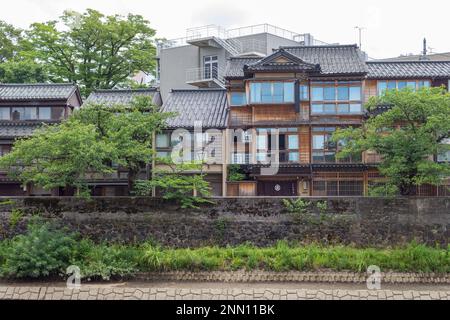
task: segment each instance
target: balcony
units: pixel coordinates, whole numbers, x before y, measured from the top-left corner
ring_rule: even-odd
[[[264,42],[252,39],[241,39],[244,37],[264,33],[270,34],[296,42],[300,45],[323,45],[327,43],[314,39],[311,34],[301,34],[294,32],[269,24],[260,24],[232,29],[228,29],[215,25],[210,25],[186,29],[186,37],[163,41],[157,44],[157,48],[158,56],[163,49],[189,45],[189,44],[203,47],[208,46],[223,47],[233,55],[238,55],[244,53],[255,52],[257,53],[268,54],[267,50],[269,49]]]
[[[224,75],[224,68],[208,67],[203,67],[201,68],[193,68],[186,70],[186,83],[200,88],[225,88],[225,83],[223,75]]]

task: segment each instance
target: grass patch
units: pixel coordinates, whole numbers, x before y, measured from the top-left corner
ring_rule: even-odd
[[[383,271],[437,273],[450,273],[450,248],[431,247],[415,243],[402,247],[385,249],[367,248],[357,248],[348,246],[292,245],[282,241],[271,247],[260,248],[248,244],[232,247],[220,247],[216,246],[196,248],[165,248],[150,242],[132,245],[107,244],[105,243],[97,244],[90,240],[82,239],[76,234],[68,233],[45,224],[37,223],[30,225],[27,233],[8,240],[0,241],[0,276],[12,278],[44,278],[48,276],[64,276],[68,266],[75,265],[79,267],[83,278],[108,280],[114,277],[126,277],[138,272],[191,271],[265,270],[270,271],[311,271],[325,269],[340,271],[345,270],[364,273],[370,265],[376,265]]]
[[[434,248],[423,245],[413,243],[401,248],[383,249],[365,248],[365,249],[342,246],[336,246],[328,247],[316,245],[300,246],[290,246],[284,242],[279,242],[275,247],[259,248],[249,245],[222,248],[218,247],[207,247],[195,249],[173,249],[150,246],[144,246],[138,249],[143,252],[139,262],[139,270],[144,271],[172,271],[187,270],[194,271],[235,270],[242,269],[251,270],[288,271],[292,270],[305,271],[324,269],[345,270],[360,272],[365,272],[368,266],[377,264],[383,271],[414,272],[434,272],[445,273],[450,272],[450,256],[449,249]]]

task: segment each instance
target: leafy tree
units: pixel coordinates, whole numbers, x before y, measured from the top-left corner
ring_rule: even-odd
[[[424,184],[438,185],[442,183],[442,179],[450,175],[450,167],[448,163],[437,163],[433,157],[449,149],[449,145],[443,143],[445,139],[450,137],[450,94],[443,88],[425,88],[415,92],[407,89],[398,91],[388,91],[383,96],[371,98],[367,104],[368,111],[372,111],[372,116],[360,127],[337,130],[333,136],[335,142],[345,142],[337,157],[345,157],[365,151],[375,151],[383,158],[378,167],[380,173],[386,177],[387,182],[384,190],[399,192],[403,195],[413,195],[416,186]],[[381,106],[388,106],[387,111],[378,114],[374,111]]]
[[[85,180],[87,174],[92,172],[107,173],[112,172],[111,168],[105,164],[114,147],[101,138],[94,125],[90,124],[86,125],[75,119],[72,119],[59,125],[46,125],[39,129],[29,138],[21,139],[16,141],[11,152],[0,158],[0,166],[8,171],[10,176],[21,181],[24,185],[31,184],[37,185],[49,190],[60,187],[76,187],[80,195],[85,195],[88,190]]]
[[[141,168],[150,163],[154,152],[152,148],[152,137],[154,132],[160,132],[165,126],[166,120],[173,114],[159,112],[155,106],[148,109],[149,103],[148,97],[137,97],[133,103],[131,111],[121,113],[113,118],[109,125],[109,139],[115,143],[117,163],[128,170],[128,184],[129,190],[132,190],[138,174]]]
[[[13,58],[16,54],[18,48],[18,44],[22,38],[22,30],[18,29],[11,25],[3,21],[0,21],[0,63],[3,63]]]
[[[152,133],[160,131],[165,125],[165,120],[173,114],[160,112],[152,105],[148,97],[137,97],[130,106],[87,105],[75,112],[73,116],[61,124],[46,126],[38,130],[29,138],[18,140],[14,145],[12,152],[0,158],[0,167],[7,169],[10,175],[25,184],[33,184],[41,186],[48,190],[59,187],[74,187],[78,189],[80,195],[88,195],[87,179],[94,174],[99,175],[114,172],[113,163],[128,171],[128,185],[131,192],[139,172],[146,164],[150,163],[153,155],[152,144]]]
[[[154,174],[151,180],[140,180],[136,181],[135,190],[135,195],[145,196],[150,195],[154,188],[160,191],[164,199],[178,201],[182,208],[198,208],[198,205],[212,202],[206,198],[211,196],[211,190],[208,182],[204,179],[206,175],[202,170],[203,166],[203,162],[185,162],[175,165],[169,157],[164,159],[158,159],[158,163],[161,167],[154,170]],[[188,174],[185,172],[191,172]]]
[[[83,94],[87,96],[92,90],[100,88],[109,89],[126,81],[129,76],[134,74],[138,71],[150,72],[154,71],[156,49],[154,43],[155,30],[149,26],[149,22],[139,15],[130,14],[126,17],[118,15],[106,16],[95,10],[89,9],[82,14],[66,10],[59,20],[42,23],[34,23],[27,34],[30,45],[36,49],[35,54],[37,59],[49,66],[51,80],[58,81],[77,82],[80,86]],[[63,24],[65,28],[57,29],[59,24]]]
[[[34,59],[33,49],[29,44],[23,34],[23,31],[0,20],[0,82],[7,83],[27,83],[44,82],[48,80],[47,74],[47,70],[45,66],[37,63]]]

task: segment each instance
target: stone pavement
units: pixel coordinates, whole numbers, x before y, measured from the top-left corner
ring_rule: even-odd
[[[298,289],[254,288],[244,288],[237,286],[233,288],[224,288],[220,285],[207,288],[198,288],[168,287],[164,288],[146,287],[113,287],[101,285],[84,285],[79,289],[68,289],[63,286],[5,286],[3,283],[0,287],[0,299],[51,300],[148,300],[311,300],[405,300],[450,300],[450,290],[399,290],[327,289]]]

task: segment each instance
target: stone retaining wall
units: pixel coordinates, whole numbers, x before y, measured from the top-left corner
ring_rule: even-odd
[[[127,243],[151,239],[163,245],[182,247],[192,247],[206,245],[235,245],[247,242],[262,246],[271,245],[280,240],[307,242],[350,244],[376,247],[403,244],[414,240],[432,245],[439,244],[446,246],[450,237],[450,198],[318,198],[306,199],[311,202],[307,214],[291,214],[287,212],[279,198],[226,198],[214,199],[215,204],[205,206],[197,210],[181,210],[178,205],[160,199],[121,197],[109,198],[105,197],[93,198],[89,201],[77,198],[31,198],[0,198],[0,239],[24,232],[28,221],[34,214],[99,241],[118,241]],[[317,206],[318,202],[327,202],[327,209],[322,211]]]
[[[233,271],[225,272],[221,271],[211,272],[197,272],[182,271],[178,272],[164,272],[146,273],[138,274],[133,277],[133,281],[157,281],[178,282],[182,281],[197,282],[248,283],[265,282],[287,282],[310,283],[344,283],[363,284],[367,282],[368,273],[326,271],[316,272],[299,272],[295,271],[283,272],[257,271]],[[411,273],[381,272],[380,277],[382,283],[387,284],[450,284],[450,274],[420,273]]]

